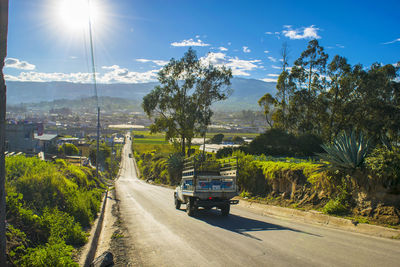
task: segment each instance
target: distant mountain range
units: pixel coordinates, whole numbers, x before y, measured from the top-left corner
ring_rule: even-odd
[[[12,105],[17,105],[23,103],[57,102],[60,107],[63,101],[54,101],[63,99],[68,100],[76,100],[93,96],[94,90],[92,84],[84,84],[64,82],[23,82],[7,81],[7,104]],[[272,82],[264,82],[260,80],[237,78],[232,78],[232,85],[233,93],[228,99],[214,104],[214,110],[220,110],[231,111],[246,109],[258,110],[259,108],[257,103],[258,99],[266,93],[270,93],[274,96],[276,83]],[[148,83],[128,84],[98,84],[98,96],[120,98],[133,101],[128,102],[141,103],[143,97],[153,89],[158,84],[155,82]]]

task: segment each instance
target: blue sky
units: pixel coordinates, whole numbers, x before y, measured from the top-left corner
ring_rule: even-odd
[[[344,56],[353,64],[360,63],[367,66],[375,62],[386,64],[393,64],[400,61],[400,1],[244,1],[228,0],[224,1],[210,0],[183,1],[121,0],[91,0],[98,10],[93,26],[94,30],[95,58],[99,82],[110,83],[120,82],[131,83],[154,81],[158,70],[173,57],[180,58],[191,45],[197,52],[199,57],[206,62],[231,67],[235,76],[270,81],[275,81],[279,72],[279,61],[282,44],[286,42],[290,50],[289,59],[291,64],[307,46],[307,42],[313,38],[317,38],[331,58],[337,54]],[[82,27],[72,28],[61,18],[70,15],[60,6],[63,0],[11,0],[9,14],[8,56],[5,70],[6,80],[31,81],[54,81],[91,82],[87,31]],[[71,13],[79,13],[82,8]]]

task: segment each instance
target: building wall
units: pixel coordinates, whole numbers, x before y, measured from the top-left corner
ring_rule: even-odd
[[[15,152],[34,153],[36,152],[36,148],[38,144],[38,141],[34,139],[34,131],[37,125],[31,124],[6,124],[6,143],[7,145],[6,150],[10,152]]]

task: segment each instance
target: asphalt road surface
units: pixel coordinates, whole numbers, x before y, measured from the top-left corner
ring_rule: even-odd
[[[189,217],[185,211],[185,205],[179,210],[175,210],[172,189],[151,185],[137,179],[133,159],[129,157],[131,143],[127,137],[128,141],[123,150],[123,158],[121,176],[116,183],[116,190],[120,205],[120,212],[127,229],[129,238],[128,249],[133,265],[144,266],[400,266],[400,241],[371,237],[349,232],[310,225],[290,220],[284,220],[255,214],[244,208],[232,207],[229,217],[221,217],[219,210],[200,211],[196,217]]]

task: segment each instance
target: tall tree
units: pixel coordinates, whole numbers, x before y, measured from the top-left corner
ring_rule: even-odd
[[[274,122],[273,118],[274,112],[276,112],[276,110],[274,110],[274,106],[278,105],[277,104],[277,101],[271,94],[267,93],[265,95],[261,97],[258,101],[259,106],[262,106],[266,121],[269,127],[271,128],[274,126]]]
[[[282,71],[278,78],[276,87],[277,91],[276,97],[280,99],[279,104],[280,111],[277,111],[277,114],[279,114],[282,116],[277,116],[281,118],[279,122],[277,121],[275,122],[281,125],[283,129],[288,130],[287,119],[287,106],[289,94],[289,73],[288,69],[289,51],[288,46],[286,42],[282,43],[281,56],[281,61]]]
[[[395,66],[391,64],[383,65],[375,62],[368,70],[358,69],[357,97],[355,101],[353,115],[353,123],[358,129],[363,130],[374,143],[380,143],[383,139],[388,139],[395,143],[399,142],[400,122],[400,85],[398,71],[399,73],[399,65]]]
[[[154,121],[150,128],[152,132],[157,132],[166,131],[166,140],[172,140],[179,137],[181,153],[186,156],[186,146],[191,144],[192,137],[202,129],[201,133],[205,134],[204,129],[210,124],[212,115],[211,104],[216,101],[226,99],[229,92],[230,79],[232,78],[232,74],[231,70],[224,67],[219,68],[209,64],[207,65],[198,59],[196,53],[193,49],[189,49],[180,60],[171,59],[169,63],[158,73],[158,80],[160,84],[144,97],[142,105],[143,109],[150,118],[154,118]]]
[[[6,88],[3,70],[7,53],[7,45],[8,23],[8,7],[9,3],[8,0],[2,0],[0,3],[0,266],[6,266],[6,227],[5,223],[6,217],[6,205],[5,178],[5,138],[6,116]]]
[[[347,59],[338,55],[336,55],[328,65],[327,72],[329,79],[329,89],[325,94],[328,101],[328,109],[329,119],[325,121],[324,134],[324,139],[330,141],[336,137],[339,133],[341,131],[348,127],[345,122],[351,120],[350,116],[352,115],[350,104],[353,97],[353,93],[356,89],[357,79],[353,74],[351,65],[347,63]]]
[[[294,88],[293,89],[295,95],[297,96],[292,99],[300,102],[291,106],[298,110],[297,105],[304,105],[303,109],[306,111],[305,115],[299,113],[301,120],[300,119],[297,124],[298,125],[297,129],[301,132],[318,133],[321,129],[314,129],[316,122],[315,113],[312,112],[315,107],[318,94],[324,90],[326,81],[324,77],[328,56],[324,51],[323,47],[319,45],[318,41],[314,39],[309,42],[306,50],[302,52],[299,58],[294,63],[294,65],[291,70],[289,80],[291,80],[291,84]]]

